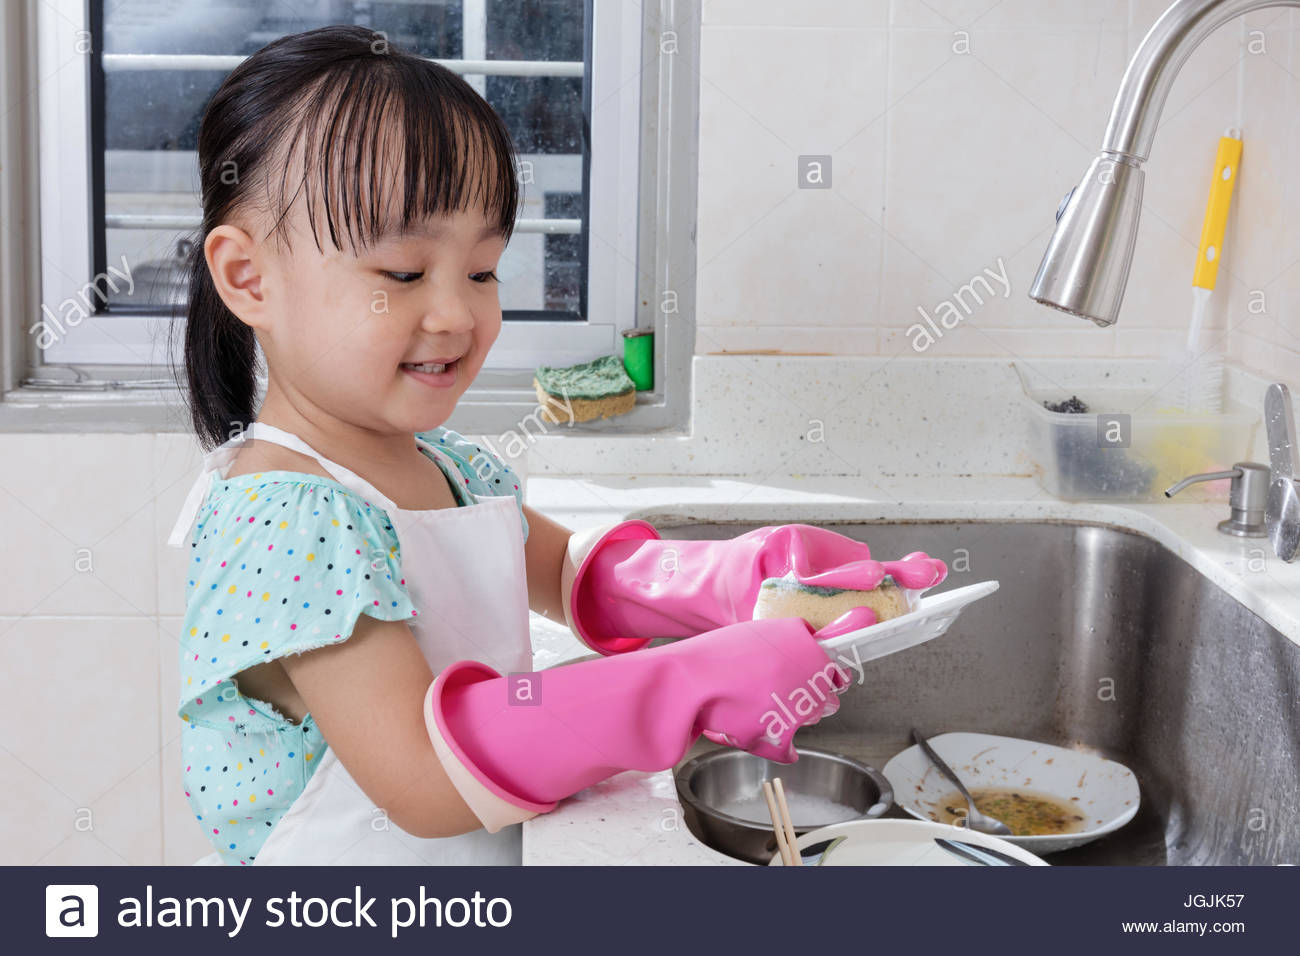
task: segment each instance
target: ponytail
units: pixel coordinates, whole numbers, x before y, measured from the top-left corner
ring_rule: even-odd
[[[206,261],[202,242],[194,242],[188,262],[188,301],[184,349],[184,365],[188,384],[190,416],[194,430],[204,450],[219,446],[246,428],[255,418],[257,348],[253,329],[232,313],[218,294]]]

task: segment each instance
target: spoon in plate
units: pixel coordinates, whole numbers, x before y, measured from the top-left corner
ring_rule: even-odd
[[[966,819],[966,826],[973,830],[1000,836],[1013,835],[1011,829],[1004,823],[979,811],[976,807],[974,799],[952,769],[942,760],[914,726],[910,732],[914,741],[930,760],[957,789],[967,802],[968,812]]]

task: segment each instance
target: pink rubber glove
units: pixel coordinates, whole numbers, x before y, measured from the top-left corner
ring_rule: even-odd
[[[582,641],[605,656],[639,649],[655,638],[689,636],[737,622],[751,620],[763,579],[793,574],[806,585],[871,591],[889,574],[900,588],[920,590],[942,583],[948,572],[944,562],[917,550],[895,561],[874,561],[867,545],[826,529],[803,524],[767,526],[727,540],[663,540],[649,523],[634,519],[571,537],[568,558],[577,569],[564,605],[569,626]],[[872,613],[861,627],[876,623]]]
[[[799,618],[780,618],[740,623],[633,655],[594,659],[527,674],[503,677],[482,662],[460,661],[439,673],[425,697],[426,724],[437,755],[460,793],[489,831],[553,809],[559,800],[624,770],[660,771],[676,765],[700,734],[783,764],[797,761],[792,741],[796,729],[834,713],[840,707],[837,692],[849,685],[849,674],[823,650],[807,622]]]

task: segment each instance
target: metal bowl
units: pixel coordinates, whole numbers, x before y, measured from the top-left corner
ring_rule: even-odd
[[[765,866],[778,849],[770,822],[760,823],[722,812],[716,808],[762,796],[762,781],[780,776],[785,792],[824,798],[859,810],[859,819],[880,817],[893,803],[893,788],[878,770],[842,754],[796,746],[799,759],[795,764],[775,763],[740,750],[728,748],[715,750],[687,761],[675,773],[677,794],[688,829],[704,844],[734,858]],[[796,836],[828,824],[829,820],[803,821],[793,819]],[[811,846],[802,852],[815,855],[821,848]]]

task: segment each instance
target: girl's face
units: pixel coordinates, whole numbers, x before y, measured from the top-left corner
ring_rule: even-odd
[[[476,375],[500,331],[502,319],[495,270],[506,246],[479,209],[416,223],[406,235],[393,231],[354,253],[344,237],[341,252],[328,241],[328,224],[318,216],[324,252],[316,247],[300,202],[291,207],[292,250],[282,249],[262,279],[269,315],[261,340],[275,384],[306,414],[313,408],[363,429],[408,434],[444,423]],[[453,360],[444,372],[432,374],[411,369],[408,364]]]

